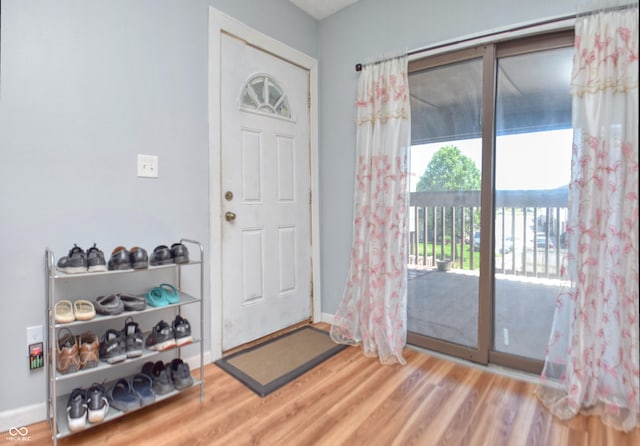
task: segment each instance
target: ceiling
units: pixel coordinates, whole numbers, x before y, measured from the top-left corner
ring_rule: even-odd
[[[311,16],[318,20],[321,20],[356,2],[357,0],[289,0],[294,4]]]
[[[571,109],[570,80],[572,64],[573,47],[552,50],[500,58],[497,67],[497,113],[495,125],[496,134],[501,135],[571,128]],[[409,77],[412,129],[412,145],[474,138],[480,138],[482,127],[482,62],[479,58],[412,73]]]

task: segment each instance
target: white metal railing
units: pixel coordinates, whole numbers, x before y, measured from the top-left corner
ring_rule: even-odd
[[[497,191],[495,198],[494,234],[485,234],[480,227],[480,191],[414,192],[410,193],[410,223],[408,264],[413,267],[432,267],[441,259],[450,260],[454,268],[474,270],[479,268],[479,241],[481,237],[493,235],[493,245],[495,253],[495,271],[505,274],[545,277],[558,277],[565,248],[564,239],[568,207],[568,189],[563,188],[547,191]]]

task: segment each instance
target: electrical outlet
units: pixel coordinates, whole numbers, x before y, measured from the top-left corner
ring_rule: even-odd
[[[158,157],[153,155],[149,155],[137,154],[137,177],[158,178]]]
[[[27,327],[27,345],[43,342],[43,325],[37,326]]]

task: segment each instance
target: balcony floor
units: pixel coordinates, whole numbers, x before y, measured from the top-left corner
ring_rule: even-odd
[[[435,268],[409,267],[408,274],[408,330],[413,332],[463,345],[475,347],[477,342],[478,288],[478,272],[452,269],[444,273]],[[562,288],[560,280],[497,274],[496,278],[495,333],[494,350],[507,353],[543,360],[552,324],[556,300]]]

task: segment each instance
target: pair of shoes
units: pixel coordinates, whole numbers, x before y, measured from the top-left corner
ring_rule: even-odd
[[[63,300],[56,303],[54,309],[56,323],[68,323],[76,320],[85,321],[93,319],[96,315],[95,309],[92,303],[87,300],[79,299],[72,304],[70,300]]]
[[[61,257],[57,263],[57,269],[62,272],[69,274],[91,272],[102,272],[107,270],[106,264],[103,252],[97,248],[95,242],[93,246],[86,252],[75,244],[74,246],[69,252],[67,256]]]
[[[107,363],[112,364],[123,361],[128,358],[134,358],[142,355],[144,346],[144,336],[139,327],[139,324],[130,317],[125,320],[124,330],[120,331],[113,329],[106,330],[100,342],[100,358]]]
[[[77,432],[86,428],[87,422],[94,424],[104,421],[109,409],[109,403],[105,395],[105,390],[102,385],[95,383],[88,389],[76,388],[71,393],[67,402],[67,420],[70,432]]]
[[[155,248],[151,256],[150,264],[153,266],[173,264],[183,264],[189,262],[189,255],[187,247],[181,243],[173,243],[170,248],[165,245],[160,245]]]
[[[146,301],[148,305],[155,307],[161,307],[166,306],[172,304],[177,304],[180,300],[179,295],[177,290],[174,286],[169,284],[163,283],[158,286],[153,288],[147,292],[146,296]]]
[[[108,396],[111,406],[123,412],[127,412],[151,403],[155,401],[156,397],[152,387],[152,378],[142,373],[138,373],[128,378],[120,378],[108,389]]]
[[[108,265],[110,270],[146,269],[149,265],[147,252],[142,248],[136,246],[128,250],[122,246],[118,246],[113,251]]]
[[[152,388],[152,378],[142,373],[138,373],[128,378],[121,378],[116,381],[109,387],[108,396],[111,406],[123,412],[127,412],[149,404],[155,402],[156,396]]]
[[[95,301],[95,309],[98,314],[107,315],[115,315],[120,314],[125,311],[125,307],[123,302],[118,294],[114,294],[110,295],[101,296],[97,297]]]
[[[155,325],[152,331],[147,337],[145,344],[148,350],[162,351],[170,349],[175,347],[179,347],[193,342],[189,321],[180,315],[177,315],[171,325],[162,320]]]
[[[104,315],[116,315],[126,311],[140,311],[146,309],[146,302],[145,297],[137,295],[120,293],[122,294],[116,294],[103,296],[99,296],[96,300],[95,306],[97,313]]]
[[[176,358],[166,364],[161,361],[145,363],[142,369],[142,373],[150,377],[153,382],[153,389],[157,394],[162,395],[167,393],[175,389],[181,390],[189,387],[193,385],[193,381],[188,364],[184,363],[180,358]]]
[[[99,359],[99,344],[97,336],[92,332],[88,331],[76,337],[68,328],[61,328],[58,334],[56,367],[58,371],[63,374],[72,373],[82,369],[97,367]]]

